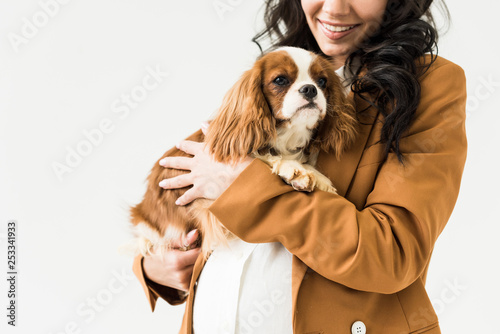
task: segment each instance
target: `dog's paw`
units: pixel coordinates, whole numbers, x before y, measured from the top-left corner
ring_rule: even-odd
[[[336,194],[337,194],[337,192],[331,181],[324,175],[320,173],[316,170],[314,168],[314,173],[316,181],[315,186],[318,190],[320,190],[331,193]]]
[[[283,160],[277,159],[272,162],[272,171],[283,179],[287,183],[292,186],[295,190],[307,192],[311,192],[315,189],[335,194],[337,194],[337,192],[331,181],[312,166],[308,164],[303,164],[294,160]]]
[[[319,182],[316,184],[316,188],[319,190],[320,190],[334,194],[337,194],[336,188],[330,183],[332,182],[326,183]]]
[[[296,190],[300,191],[311,192],[314,190],[315,186],[315,179],[314,174],[309,172],[305,170],[295,170],[294,176],[289,180],[284,180],[288,183]]]
[[[303,164],[293,160],[284,160],[274,165],[273,172],[280,176],[286,183],[292,186],[295,190],[309,192],[313,191],[316,183],[316,179],[314,173],[305,168]]]

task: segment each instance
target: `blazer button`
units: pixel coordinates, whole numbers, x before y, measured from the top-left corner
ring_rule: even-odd
[[[354,334],[366,334],[366,328],[365,324],[361,321],[357,321],[355,322],[354,322],[351,328],[351,333]]]

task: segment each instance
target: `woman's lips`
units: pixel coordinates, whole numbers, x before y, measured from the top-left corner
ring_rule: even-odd
[[[325,22],[318,20],[323,31],[326,37],[333,40],[337,40],[342,38],[354,31],[355,31],[359,24],[354,24],[350,25],[346,24],[329,24]]]

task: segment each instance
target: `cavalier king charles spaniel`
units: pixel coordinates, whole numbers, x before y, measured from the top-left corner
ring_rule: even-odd
[[[311,191],[315,189],[335,193],[335,189],[330,180],[314,168],[319,151],[323,150],[334,154],[338,159],[345,148],[354,140],[356,133],[356,120],[353,106],[347,100],[344,89],[330,62],[323,57],[299,48],[283,47],[268,53],[259,58],[251,69],[245,72],[224,98],[222,105],[209,126],[205,137],[200,131],[186,139],[205,143],[214,159],[221,162],[231,163],[250,155],[267,163],[272,171],[298,191]],[[171,248],[172,243],[193,229],[200,230],[202,254],[207,257],[214,248],[234,236],[207,210],[213,201],[206,199],[198,199],[186,206],[177,206],[174,201],[189,188],[166,190],[158,186],[160,181],[188,172],[162,167],[157,161],[148,178],[148,187],[142,202],[131,209],[131,219],[136,237],[133,247],[136,254],[147,254],[161,252]],[[168,156],[190,156],[175,147],[164,154],[162,158]]]

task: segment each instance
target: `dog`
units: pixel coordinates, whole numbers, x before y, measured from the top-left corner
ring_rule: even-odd
[[[186,139],[205,143],[214,159],[219,162],[232,163],[250,155],[267,163],[272,171],[297,190],[310,192],[315,189],[336,193],[331,181],[314,168],[318,154],[322,150],[333,153],[338,158],[356,137],[356,120],[354,108],[345,95],[344,89],[330,62],[324,57],[299,48],[282,47],[260,57],[250,70],[246,71],[224,97],[222,105],[209,125],[206,136],[199,132]],[[160,181],[188,172],[159,166],[158,160],[148,178],[148,186],[142,202],[131,208],[131,221],[136,236],[134,244],[135,253],[145,255],[171,249],[172,243],[193,229],[199,229],[201,238],[197,241],[203,255],[206,259],[212,250],[234,236],[207,210],[213,201],[206,199],[198,199],[186,206],[177,206],[174,201],[190,187],[172,190],[161,189],[158,185]],[[173,147],[164,154],[160,160],[168,156],[190,156]]]

